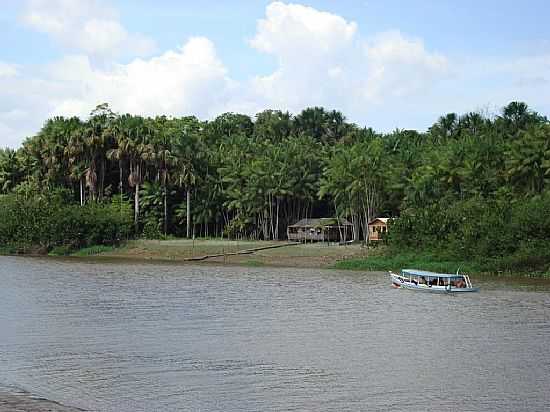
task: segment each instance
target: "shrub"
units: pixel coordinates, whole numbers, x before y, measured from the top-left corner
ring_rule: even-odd
[[[129,238],[132,233],[132,220],[130,206],[122,204],[114,205],[109,203],[103,204],[88,204],[84,206],[70,204],[61,196],[56,193],[51,195],[44,195],[29,197],[13,194],[0,197],[0,247],[11,247],[19,249],[36,249],[52,251],[59,253],[92,245],[112,245]]]
[[[540,270],[546,267],[550,261],[550,195],[529,198],[511,203],[508,199],[490,199],[474,198],[466,200],[451,202],[444,200],[421,209],[407,210],[392,224],[388,239],[390,249],[395,253],[401,253],[405,250],[437,251],[437,255],[459,260],[490,261],[497,270],[511,271]]]

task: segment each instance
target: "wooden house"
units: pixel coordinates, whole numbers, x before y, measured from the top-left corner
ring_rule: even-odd
[[[378,241],[383,239],[384,234],[388,232],[388,224],[389,218],[375,218],[368,223],[369,237],[369,241]]]
[[[305,242],[309,241],[332,242],[341,242],[348,241],[353,239],[353,227],[351,223],[345,219],[331,218],[315,218],[311,219],[303,219],[295,224],[288,226],[287,231],[288,240]]]

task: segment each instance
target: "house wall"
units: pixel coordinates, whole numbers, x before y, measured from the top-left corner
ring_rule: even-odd
[[[381,222],[375,222],[377,223],[370,224],[369,227],[369,240],[373,241],[377,241],[382,239],[382,235],[387,232],[387,225]]]
[[[353,230],[351,226],[341,228],[341,237],[340,235],[340,231],[338,227],[325,227],[324,230],[319,228],[310,228],[306,227],[302,228],[287,228],[287,234],[288,240],[297,241],[326,241],[339,242],[342,235],[343,241],[351,240],[353,236]]]

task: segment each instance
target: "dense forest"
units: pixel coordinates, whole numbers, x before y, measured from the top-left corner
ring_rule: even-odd
[[[367,223],[376,216],[395,217],[387,241],[393,247],[443,249],[462,256],[510,256],[518,253],[540,263],[549,262],[550,204],[550,124],[547,118],[529,109],[525,103],[511,102],[497,116],[475,113],[442,115],[426,132],[399,130],[384,134],[347,122],[342,113],[317,107],[305,109],[297,115],[269,109],[253,117],[227,112],[208,122],[192,117],[145,117],[113,113],[107,104],[99,105],[87,119],[57,117],[50,119],[36,135],[28,138],[18,150],[0,149],[0,244],[39,243],[47,249],[71,241],[74,245],[106,243],[133,236],[219,236],[261,239],[284,239],[287,226],[304,217],[337,216],[352,221],[356,239],[368,240]]]

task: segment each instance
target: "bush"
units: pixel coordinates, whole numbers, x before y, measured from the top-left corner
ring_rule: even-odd
[[[451,202],[444,200],[424,208],[405,211],[400,218],[393,223],[389,232],[388,242],[392,253],[402,254],[406,250],[435,251],[441,261],[442,255],[447,258],[466,261],[489,262],[497,270],[509,271],[544,270],[550,262],[550,194],[514,202],[504,199],[488,199],[474,198],[466,200]]]
[[[34,249],[50,251],[61,254],[70,251],[93,245],[112,245],[129,238],[132,233],[132,219],[130,207],[126,205],[100,204],[91,203],[84,206],[70,204],[63,197],[57,194],[35,196],[30,198],[16,194],[7,195],[0,197],[0,247],[10,247],[22,250]]]

